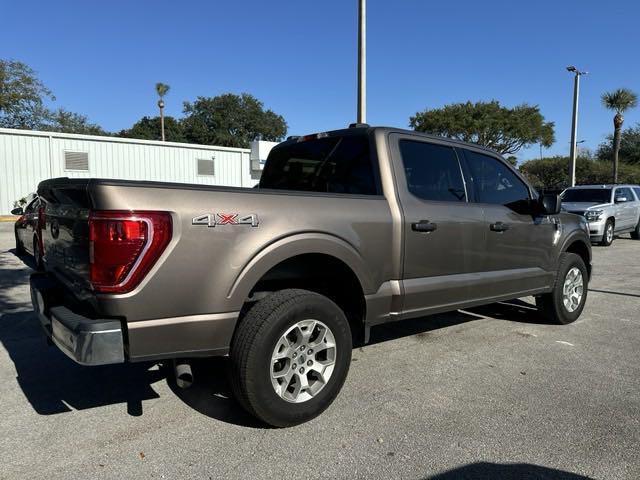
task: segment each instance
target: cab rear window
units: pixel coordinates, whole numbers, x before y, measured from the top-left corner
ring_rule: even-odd
[[[368,137],[364,135],[354,135],[341,137],[327,137],[287,144],[275,148],[271,151],[260,181],[260,188],[365,195],[377,195],[378,193],[371,157]]]

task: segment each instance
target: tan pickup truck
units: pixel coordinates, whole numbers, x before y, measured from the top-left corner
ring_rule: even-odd
[[[576,320],[584,307],[591,270],[591,249],[587,221],[576,215],[561,213],[558,196],[539,196],[524,178],[498,154],[477,146],[398,129],[358,125],[352,128],[292,138],[276,146],[269,156],[258,188],[249,189],[119,180],[58,178],[42,182],[37,189],[45,212],[42,230],[45,272],[31,276],[32,300],[47,333],[61,350],[77,362],[87,365],[229,355],[235,396],[247,410],[270,425],[289,426],[309,420],[327,408],[340,391],[349,370],[353,341],[367,342],[371,326],[529,295],[536,296],[541,314],[561,324]]]

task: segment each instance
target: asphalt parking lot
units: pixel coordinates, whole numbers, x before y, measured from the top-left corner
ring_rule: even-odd
[[[354,351],[351,371],[341,394],[327,412],[308,424],[284,430],[262,428],[231,399],[224,373],[225,359],[200,363],[196,368],[197,383],[190,390],[177,390],[158,365],[144,364],[92,367],[79,367],[53,347],[48,347],[30,305],[27,283],[30,267],[13,254],[13,224],[0,224],[0,479],[175,478],[294,478],[298,479],[357,478],[453,479],[457,478],[640,479],[640,242],[620,237],[611,248],[594,247],[595,273],[586,308],[580,320],[570,326],[544,325],[528,299],[379,327],[372,332],[372,344]]]

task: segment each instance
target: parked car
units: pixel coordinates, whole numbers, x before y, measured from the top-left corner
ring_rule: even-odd
[[[353,339],[367,343],[371,326],[534,294],[542,316],[563,325],[575,321],[584,309],[591,269],[591,248],[585,218],[561,212],[558,195],[539,197],[523,177],[498,154],[478,146],[404,130],[361,126],[289,139],[271,150],[257,189],[98,179],[55,179],[42,182],[37,189],[46,211],[43,233],[46,274],[31,275],[33,305],[53,342],[74,361],[89,365],[229,354],[233,394],[251,414],[274,426],[291,426],[308,420],[326,410],[341,389],[349,370]]]
[[[24,208],[20,207],[15,208],[10,212],[14,215],[20,215],[15,224],[14,228],[16,245],[15,250],[17,255],[22,255],[26,253],[33,255],[35,264],[37,269],[43,269],[42,248],[39,227],[42,221],[42,215],[40,211],[41,202],[38,196],[35,196]]]
[[[612,244],[615,235],[630,233],[632,238],[640,240],[640,185],[585,185],[568,188],[561,195],[563,210],[580,215],[585,217],[589,224],[589,230],[591,241],[607,247]]]

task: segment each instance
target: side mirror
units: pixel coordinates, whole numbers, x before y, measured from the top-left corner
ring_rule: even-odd
[[[628,201],[627,197],[621,196],[615,198],[615,203],[624,203]]]
[[[11,214],[14,215],[23,215],[24,213],[24,211],[22,207],[18,207],[11,210]]]
[[[561,201],[559,196],[555,194],[545,194],[539,197],[539,202],[541,214],[546,215],[555,215],[561,212]]]

